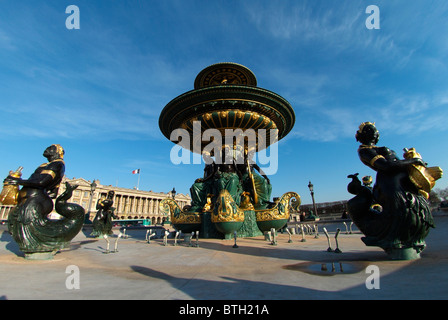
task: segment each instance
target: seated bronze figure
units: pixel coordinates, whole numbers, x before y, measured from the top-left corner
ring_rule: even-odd
[[[114,216],[114,212],[115,208],[112,207],[113,203],[113,199],[115,194],[114,191],[109,191],[106,198],[99,199],[97,203],[96,208],[98,210],[96,215],[93,221],[93,230],[90,236],[95,237],[101,237],[105,235],[113,235],[112,226],[112,218],[116,216]]]
[[[356,138],[361,144],[358,150],[359,159],[367,166],[377,172],[376,179],[373,189],[368,185],[362,185],[356,174],[347,176],[352,179],[348,186],[348,191],[357,196],[348,201],[348,212],[353,221],[365,236],[361,239],[367,246],[379,246],[389,254],[391,259],[412,259],[419,258],[426,245],[424,240],[428,234],[430,229],[435,226],[427,198],[430,190],[436,180],[442,176],[442,170],[438,167],[427,168],[427,164],[419,156],[409,154],[409,150],[405,150],[404,159],[400,159],[394,151],[386,147],[378,147],[379,133],[374,123],[364,122],[356,133]],[[427,184],[423,185],[420,180],[428,180]]]
[[[48,162],[40,165],[28,179],[23,179],[10,175],[4,180],[4,184],[15,184],[22,187],[18,193],[17,205],[8,216],[8,224],[9,230],[20,249],[28,257],[35,253],[46,253],[50,256],[59,250],[67,247],[69,243],[79,232],[82,228],[85,212],[81,206],[67,202],[76,186],[72,186],[67,183],[65,192],[58,197],[55,202],[56,212],[64,218],[57,220],[51,220],[47,217],[53,210],[53,198],[57,197],[59,186],[65,173],[65,165],[63,158],[65,152],[61,146],[56,144],[49,146],[42,155],[47,158]]]

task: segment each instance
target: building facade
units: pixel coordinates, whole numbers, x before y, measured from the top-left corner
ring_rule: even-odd
[[[168,197],[172,197],[172,192],[156,192],[122,188],[109,185],[102,185],[99,180],[89,181],[82,178],[67,179],[65,176],[61,183],[58,195],[65,191],[65,182],[69,182],[72,185],[78,185],[78,188],[74,191],[72,196],[68,202],[75,203],[81,205],[89,215],[89,220],[93,220],[97,211],[96,206],[99,199],[106,197],[109,191],[114,191],[113,206],[115,209],[114,214],[118,217],[113,220],[133,220],[142,219],[148,221],[153,225],[162,223],[168,218],[160,212],[159,204],[162,200]],[[189,195],[179,194],[175,194],[175,199],[181,208],[191,203],[191,199]],[[0,220],[7,220],[8,215],[12,207],[10,206],[0,206]],[[55,219],[57,215],[55,212],[51,214]]]

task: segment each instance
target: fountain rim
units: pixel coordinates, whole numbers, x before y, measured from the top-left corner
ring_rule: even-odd
[[[286,127],[283,132],[279,133],[279,140],[287,135],[292,129],[295,123],[295,113],[293,108],[287,100],[275,92],[262,88],[254,86],[238,85],[219,85],[215,86],[210,86],[188,91],[176,97],[166,104],[160,114],[159,121],[159,128],[164,136],[169,139],[171,132],[178,128],[165,128],[167,118],[170,123],[187,109],[207,102],[228,100],[230,101],[238,100],[243,101],[244,99],[236,97],[230,98],[226,98],[212,97],[213,93],[219,94],[224,92],[229,93],[243,93],[259,97],[259,101],[253,100],[251,101],[267,105],[268,104],[260,102],[262,99],[272,100],[275,104],[283,106],[283,110],[279,110],[270,105],[267,106],[280,114],[285,118],[290,117],[284,120],[290,121],[290,125]],[[197,103],[187,107],[176,111],[176,107],[179,109],[179,106],[192,100],[194,97],[200,100]],[[199,99],[202,96],[210,96],[206,99]]]

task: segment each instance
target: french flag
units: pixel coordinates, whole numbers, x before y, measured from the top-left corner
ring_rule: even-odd
[[[135,169],[137,170],[133,170],[132,173],[133,174],[139,174],[140,173],[140,169]]]

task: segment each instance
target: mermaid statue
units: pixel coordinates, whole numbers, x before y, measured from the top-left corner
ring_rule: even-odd
[[[113,199],[115,194],[111,189],[108,193],[106,198],[99,199],[97,203],[96,208],[98,210],[96,215],[93,221],[93,230],[90,236],[93,237],[102,237],[105,235],[113,235],[112,226],[112,218],[115,217],[114,212],[115,208],[112,207],[113,203]]]
[[[361,124],[355,138],[361,143],[358,152],[361,161],[367,166],[377,172],[375,184],[372,189],[369,182],[362,184],[358,178],[358,174],[348,175],[352,180],[347,187],[348,191],[356,196],[348,201],[348,212],[354,223],[365,236],[361,240],[368,246],[380,246],[393,260],[410,260],[420,258],[420,254],[426,247],[425,239],[431,228],[435,227],[428,201],[429,193],[436,180],[442,177],[442,169],[438,167],[428,167],[419,154],[413,149],[405,149],[404,159],[400,159],[394,151],[386,147],[380,147],[376,145],[379,139],[379,133],[374,123],[366,122]]]
[[[56,212],[63,217],[58,220],[50,220],[47,216],[53,211],[53,199],[57,196],[59,187],[65,172],[64,155],[64,150],[60,145],[54,144],[45,149],[43,156],[47,158],[48,162],[40,165],[28,179],[22,179],[16,176],[9,175],[4,181],[4,185],[13,185],[22,186],[18,193],[16,206],[8,216],[8,228],[12,236],[27,259],[51,259],[56,252],[69,246],[70,241],[78,234],[82,227],[85,214],[84,209],[79,205],[66,202],[71,198],[73,190],[78,187],[66,183],[66,189],[55,201]]]

